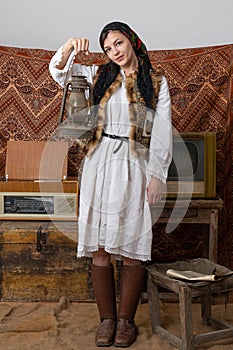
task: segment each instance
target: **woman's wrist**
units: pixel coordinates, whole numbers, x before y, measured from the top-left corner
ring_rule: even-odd
[[[74,48],[73,47],[71,43],[70,45],[69,39],[62,47],[62,55],[61,59],[58,64],[57,62],[56,68],[62,70],[63,70],[66,65],[67,62]]]
[[[72,43],[73,39],[69,38],[71,39],[68,39],[66,43],[64,43],[62,50],[63,54],[69,57],[69,56],[74,49],[73,42]]]

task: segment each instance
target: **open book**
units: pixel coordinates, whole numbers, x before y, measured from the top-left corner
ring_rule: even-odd
[[[192,282],[199,281],[216,281],[230,276],[233,275],[233,271],[231,271],[225,274],[220,274],[216,273],[210,274],[204,274],[189,270],[185,270],[185,271],[182,270],[168,269],[166,273],[168,277],[172,277],[171,278],[184,280]]]

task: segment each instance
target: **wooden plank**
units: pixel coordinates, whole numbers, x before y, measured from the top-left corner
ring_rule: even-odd
[[[180,338],[173,334],[169,332],[164,328],[158,326],[157,328],[156,326],[156,334],[161,337],[161,338],[179,349],[185,350],[184,349],[186,348],[182,348],[182,342],[181,338]],[[186,350],[190,350],[192,349],[188,349]]]
[[[19,181],[15,180],[9,181],[4,182],[4,181],[0,182],[0,193],[13,192],[24,192],[22,193],[29,192],[36,192],[41,193],[39,192],[50,193],[78,193],[78,181],[74,179],[70,180],[62,181],[47,181],[43,182],[29,181]]]
[[[2,290],[1,301],[26,301],[30,302],[35,301],[57,301],[63,296],[67,298],[71,301],[94,301],[91,292],[88,272],[84,271],[79,272],[78,268],[76,271],[56,272],[47,271],[47,273],[43,273],[40,271],[37,273],[22,271],[4,271],[2,275]]]
[[[68,151],[68,142],[62,141],[15,141],[11,140],[7,142],[6,163],[5,175],[11,180],[34,180],[40,179],[55,180],[53,179],[61,180],[67,177]]]
[[[162,200],[155,204],[151,205],[152,209],[155,208],[174,208],[174,206],[181,208],[195,208],[212,209],[217,209],[221,210],[223,207],[223,201],[222,199],[218,197],[219,198],[209,199],[193,199],[189,200],[185,199],[171,200]]]
[[[161,326],[160,311],[160,304],[158,288],[157,284],[153,282],[151,274],[148,274],[147,283],[147,292],[149,308],[150,315],[152,327],[153,332],[156,333],[156,328],[157,326]]]
[[[216,328],[223,329],[233,329],[233,325],[230,324],[213,316],[210,316],[210,324]]]
[[[201,298],[201,302],[202,318],[204,324],[206,325],[210,325],[211,307],[211,298],[210,294],[205,294],[200,297]]]
[[[214,331],[206,333],[199,334],[194,336],[194,340],[195,344],[202,344],[208,342],[217,341],[215,340],[220,340],[233,337],[233,327],[232,329],[228,329],[224,330]]]
[[[193,348],[193,337],[192,316],[192,303],[191,290],[188,286],[184,287],[185,286],[180,286],[179,298],[180,314],[180,323],[181,333],[182,345],[182,349],[192,350]]]
[[[216,209],[211,209],[210,218],[209,237],[209,259],[214,262],[217,262],[217,253],[218,235],[218,210]]]

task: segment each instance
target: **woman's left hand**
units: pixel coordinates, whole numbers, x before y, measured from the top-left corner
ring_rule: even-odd
[[[152,177],[147,188],[147,200],[149,204],[154,204],[160,200],[164,190],[164,185],[161,180],[157,179],[156,177]]]

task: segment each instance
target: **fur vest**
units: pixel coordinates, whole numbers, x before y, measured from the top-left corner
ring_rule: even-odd
[[[151,133],[153,125],[154,112],[156,108],[162,79],[164,72],[160,67],[150,73],[154,90],[154,98],[152,102],[152,108],[150,111],[145,105],[145,101],[141,96],[137,86],[137,71],[131,75],[126,77],[126,90],[129,103],[129,112],[130,130],[129,135],[124,135],[129,137],[130,150],[132,155],[136,157],[140,156],[147,157],[150,144]],[[105,118],[105,107],[108,101],[116,89],[122,85],[122,76],[120,72],[115,80],[106,91],[100,102],[96,116],[95,125],[92,129],[88,137],[81,140],[77,140],[77,144],[88,157],[92,154],[102,140],[102,133],[104,128]]]

